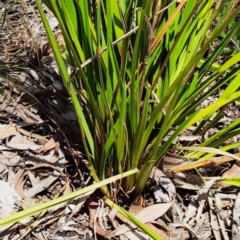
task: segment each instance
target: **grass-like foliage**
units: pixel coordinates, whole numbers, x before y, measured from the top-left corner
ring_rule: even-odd
[[[230,103],[236,101],[240,96],[239,88],[240,84],[239,70],[236,65],[240,58],[239,52],[230,57],[223,65],[216,64],[216,59],[234,35],[240,31],[240,21],[232,25],[227,34],[222,34],[240,11],[239,1],[189,0],[176,1],[166,0],[66,0],[43,0],[59,21],[60,26],[65,42],[61,45],[56,42],[38,0],[36,0],[42,18],[65,86],[69,93],[78,119],[82,137],[82,141],[89,163],[89,168],[93,177],[97,182],[106,178],[135,168],[139,168],[140,172],[102,188],[103,193],[114,198],[119,190],[136,196],[140,194],[144,187],[152,169],[161,159],[169,147],[173,147],[173,140],[191,126],[195,127],[192,135],[201,135],[216,124],[223,116],[222,110]],[[240,133],[239,119],[201,144],[205,147],[219,147],[226,140]],[[213,103],[205,108],[201,108],[201,104],[211,95],[217,92],[222,89],[220,97]],[[206,53],[212,45],[220,35],[220,40],[211,53]],[[199,153],[193,151],[191,156],[200,157]],[[227,148],[234,148],[238,143]],[[68,69],[66,63],[73,67]]]

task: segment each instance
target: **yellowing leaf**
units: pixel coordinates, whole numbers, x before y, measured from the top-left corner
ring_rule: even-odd
[[[227,178],[219,180],[221,182],[231,185],[235,186],[240,187],[240,175],[239,177]]]

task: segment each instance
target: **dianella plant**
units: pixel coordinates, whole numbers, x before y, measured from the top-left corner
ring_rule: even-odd
[[[230,103],[237,101],[240,97],[240,81],[239,68],[237,64],[240,58],[240,52],[237,52],[222,64],[217,64],[217,60],[223,50],[234,35],[240,31],[240,21],[232,25],[226,34],[225,29],[233,22],[240,10],[239,1],[189,0],[174,1],[170,0],[41,0],[51,10],[59,22],[64,41],[61,45],[57,43],[38,0],[36,0],[60,73],[71,100],[78,119],[82,140],[90,171],[96,182],[123,172],[133,169],[138,168],[140,172],[102,188],[103,193],[116,200],[119,190],[133,199],[142,192],[153,167],[159,163],[168,149],[174,147],[173,141],[183,132],[188,129],[193,129],[191,135],[201,135],[220,121],[223,116],[223,109]],[[200,146],[220,148],[226,140],[240,133],[240,120],[236,120],[228,126],[201,143]],[[221,91],[212,103],[204,108],[202,104],[207,98]],[[187,153],[196,158],[206,155],[195,151]],[[228,150],[240,145],[236,143],[222,150]],[[178,154],[187,154],[182,151]]]

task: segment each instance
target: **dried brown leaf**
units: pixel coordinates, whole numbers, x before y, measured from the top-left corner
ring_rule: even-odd
[[[17,132],[17,130],[15,126],[11,125],[0,125],[0,140],[2,140],[11,136],[15,135]]]
[[[173,203],[173,201],[169,203],[155,204],[151,206],[145,208],[140,212],[135,217],[143,223],[153,222],[156,219],[160,217],[167,212],[172,205]],[[124,220],[126,224],[121,225],[115,232],[114,235],[117,236],[118,236],[132,229],[135,229],[136,227],[134,224],[129,221],[125,221],[127,220],[125,218]]]

